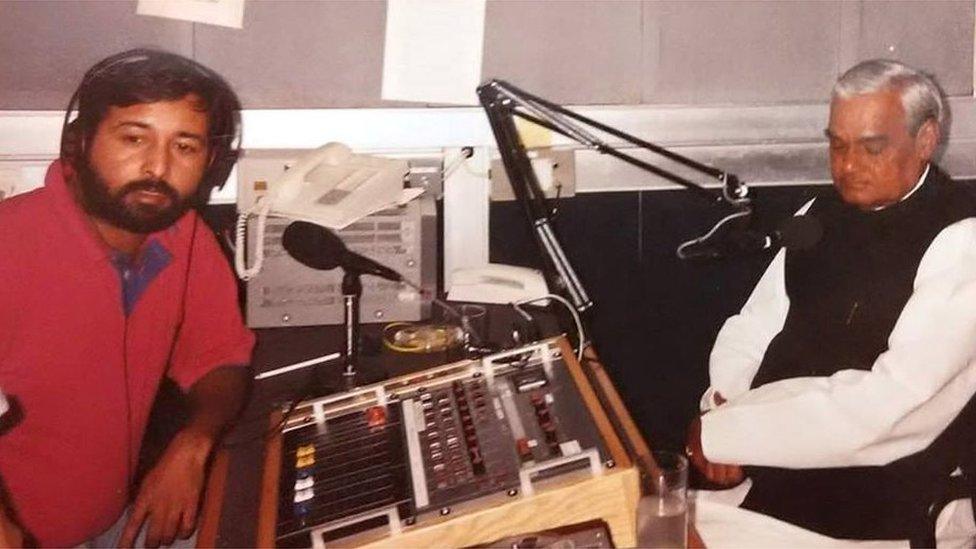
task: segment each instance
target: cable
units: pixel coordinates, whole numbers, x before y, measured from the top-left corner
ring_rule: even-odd
[[[270,199],[267,194],[258,198],[250,210],[239,214],[236,225],[235,244],[235,269],[239,277],[245,281],[249,281],[261,271],[264,258],[264,244],[266,221],[270,211]],[[257,210],[258,218],[255,240],[255,254],[253,266],[248,268],[246,264],[245,255],[246,246],[245,237],[249,218]]]
[[[520,305],[525,305],[541,301],[552,298],[560,302],[569,310],[573,317],[577,329],[578,339],[577,360],[582,361],[584,345],[584,334],[582,322],[578,312],[566,298],[555,294],[548,294],[548,295],[536,298],[514,302],[512,304],[513,308],[521,314],[522,316],[531,321],[531,317],[525,311],[520,309]]]
[[[717,233],[740,218],[744,218],[748,219],[752,212],[751,208],[745,208],[730,214],[722,219],[704,235],[685,242],[678,246],[676,253],[680,259],[688,259],[693,257],[686,251],[690,247],[700,245],[712,238]]]
[[[286,373],[334,360],[343,356],[338,351],[327,355],[303,361],[283,367],[272,370],[262,372],[254,376],[254,380],[260,380],[265,379]]]
[[[413,289],[422,296],[430,297],[432,301],[446,311],[450,313],[456,318],[461,319],[462,315],[457,309],[446,302],[438,298],[430,292],[413,282],[404,278],[401,283]]]
[[[511,303],[516,312],[518,312],[526,321],[530,323],[534,321],[533,317],[527,312],[522,309],[519,303]]]
[[[442,178],[446,181],[465,161],[473,156],[473,147],[468,146],[462,148],[458,157],[453,160],[450,164],[444,167],[442,174]]]

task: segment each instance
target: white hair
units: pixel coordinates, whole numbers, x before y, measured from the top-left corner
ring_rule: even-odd
[[[873,59],[859,63],[845,72],[837,81],[832,90],[832,98],[846,99],[854,96],[888,90],[899,92],[906,118],[907,128],[910,135],[915,136],[923,124],[930,119],[936,122],[941,135],[946,135],[949,118],[948,106],[941,89],[931,76],[897,61],[882,59]]]

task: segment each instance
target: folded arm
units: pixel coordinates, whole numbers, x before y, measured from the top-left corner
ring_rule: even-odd
[[[785,274],[785,252],[781,250],[770,264],[740,312],[726,321],[718,335],[710,356],[710,375],[711,385],[702,397],[701,408],[703,412],[713,409],[723,401],[737,397],[747,392],[771,341],[782,330],[789,308],[789,300],[786,294],[784,280]]]
[[[123,547],[132,546],[143,523],[147,526],[146,546],[170,545],[176,537],[186,538],[194,531],[199,500],[204,485],[206,462],[223,429],[235,418],[243,403],[248,381],[247,369],[238,367],[217,368],[198,380],[189,391],[191,415],[187,425],[175,435],[157,464],[143,480],[129,520],[120,542]]]

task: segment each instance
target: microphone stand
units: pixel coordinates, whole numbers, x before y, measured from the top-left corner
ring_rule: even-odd
[[[347,390],[354,388],[356,384],[357,369],[359,365],[360,317],[359,305],[362,294],[361,272],[354,270],[344,269],[344,274],[341,286],[344,301],[345,367],[343,374],[344,383]]]
[[[521,205],[547,261],[543,270],[556,289],[566,293],[575,309],[582,313],[594,305],[567,258],[552,228],[551,222],[553,215],[533,169],[525,147],[521,140],[514,122],[516,116],[556,132],[603,154],[607,154],[680,185],[713,203],[726,203],[735,208],[737,217],[746,215],[752,210],[747,186],[734,175],[706,165],[586,117],[520,89],[502,80],[491,80],[476,89],[492,129],[505,170],[516,198]],[[609,145],[594,136],[579,124],[610,135],[657,154],[716,179],[722,183],[722,191],[717,193],[674,173],[644,161]]]
[[[752,210],[747,186],[734,175],[703,164],[564,108],[500,80],[491,80],[476,89],[492,129],[505,170],[516,198],[521,205],[547,261],[543,271],[557,290],[566,293],[577,312],[583,313],[591,308],[593,304],[564,253],[551,226],[553,215],[514,122],[516,116],[560,134],[602,154],[608,154],[645,171],[655,174],[690,190],[695,194],[713,203],[726,203],[737,211],[725,219],[745,218]],[[621,151],[596,138],[579,124],[598,130],[716,179],[722,184],[721,192],[717,193],[678,175]],[[646,470],[650,457],[643,454],[646,448],[634,442],[623,423],[631,420],[625,410],[626,420],[610,413],[611,423],[630,453]],[[613,395],[608,395],[588,359],[583,361],[583,371],[593,387],[602,406],[608,410],[616,409]],[[579,341],[581,350],[589,346],[589,341]],[[586,323],[587,315],[581,315],[581,322]]]

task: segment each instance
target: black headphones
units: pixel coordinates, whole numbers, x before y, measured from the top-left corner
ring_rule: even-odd
[[[197,62],[176,54],[156,49],[136,48],[110,56],[97,63],[86,72],[68,104],[63,122],[60,149],[61,160],[73,164],[86,161],[86,141],[94,132],[101,115],[91,111],[93,102],[103,102],[105,107],[117,104],[99,97],[111,88],[123,70],[138,71],[152,67],[186,75],[187,79],[198,81],[209,93],[201,94],[199,90],[189,90],[209,100],[208,119],[208,143],[211,155],[210,162],[200,182],[196,196],[196,204],[205,204],[213,188],[223,186],[240,154],[241,133],[240,102],[230,85],[217,73]],[[72,114],[76,110],[79,115],[71,121]],[[169,99],[161,96],[158,100]]]

